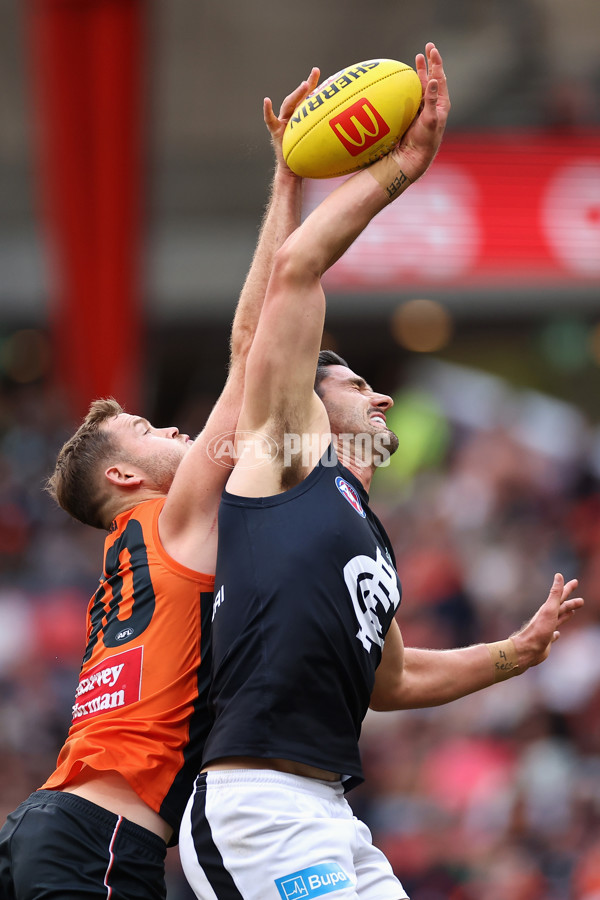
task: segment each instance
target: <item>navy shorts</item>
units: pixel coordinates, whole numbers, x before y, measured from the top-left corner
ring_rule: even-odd
[[[98,900],[166,900],[165,872],[166,844],[161,838],[146,829],[73,794],[58,791],[40,790],[35,792],[9,815],[0,833],[0,898],[6,900]]]

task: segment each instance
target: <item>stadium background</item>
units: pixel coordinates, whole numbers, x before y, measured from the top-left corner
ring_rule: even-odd
[[[545,596],[554,570],[579,579],[588,604],[539,670],[443,709],[368,716],[362,741],[368,783],[350,796],[415,900],[599,900],[600,890],[600,336],[600,7],[595,0],[422,1],[417,4],[289,3],[189,0],[2,0],[0,13],[0,819],[48,775],[65,732],[83,644],[84,610],[97,580],[103,535],[70,522],[40,490],[57,449],[93,395],[113,393],[157,422],[197,432],[224,379],[229,322],[253,249],[271,168],[271,153],[260,115],[263,95],[277,103],[317,63],[325,76],[358,60],[387,55],[409,62],[430,38],[442,49],[454,102],[447,137],[428,176],[383,216],[327,278],[329,306],[326,342],[376,387],[393,393],[401,450],[375,481],[374,502],[394,541],[405,591],[399,621],[408,644],[445,647],[504,636],[519,626]],[[169,852],[169,900],[188,900],[175,851]],[[330,184],[307,184],[307,209]]]

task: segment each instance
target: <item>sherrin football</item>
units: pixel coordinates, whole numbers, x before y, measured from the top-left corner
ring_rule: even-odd
[[[373,59],[346,68],[321,83],[297,108],[286,126],[282,146],[284,158],[291,170],[300,176],[314,178],[330,178],[350,173],[369,165],[392,150],[415,117],[422,99],[422,86],[416,71],[409,65],[391,59]]]

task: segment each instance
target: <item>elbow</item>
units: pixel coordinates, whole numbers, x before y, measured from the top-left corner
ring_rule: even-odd
[[[314,254],[307,245],[306,239],[302,240],[298,239],[298,235],[295,231],[284,243],[280,249],[275,254],[271,276],[271,283],[284,286],[297,287],[302,287],[320,279],[322,273]]]
[[[389,686],[384,690],[374,690],[371,696],[369,704],[370,709],[377,712],[388,712],[398,710],[405,708],[405,704],[402,692],[399,687],[393,687]]]
[[[400,696],[396,698],[391,697],[384,700],[371,700],[369,706],[372,711],[379,712],[389,712],[402,710],[408,708],[406,704]]]

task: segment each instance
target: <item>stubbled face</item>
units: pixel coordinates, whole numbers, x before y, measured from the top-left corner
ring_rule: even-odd
[[[336,435],[346,434],[379,436],[378,444],[385,447],[390,454],[398,449],[398,437],[386,426],[386,413],[394,404],[390,396],[377,393],[368,385],[366,381],[347,367],[339,365],[332,365],[327,368],[327,374],[320,384],[319,393],[328,414],[332,433]]]
[[[114,461],[132,464],[141,470],[146,477],[150,486],[163,493],[167,493],[182,459],[193,445],[189,435],[180,433],[176,427],[156,428],[144,418],[123,413],[106,421],[102,427],[111,432],[116,443],[122,451],[121,459]]]

